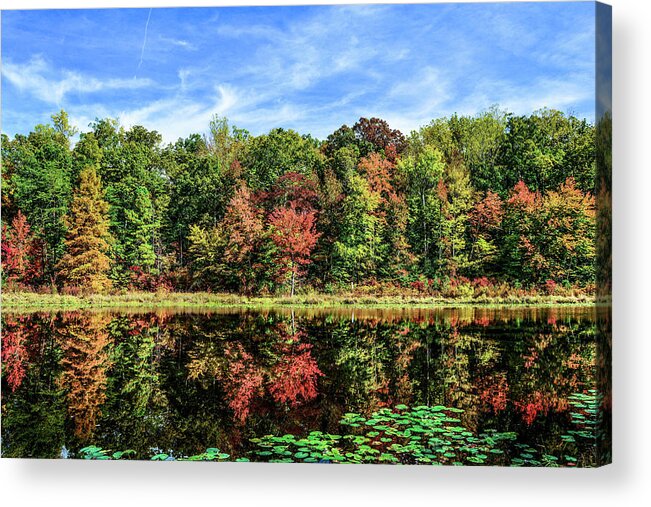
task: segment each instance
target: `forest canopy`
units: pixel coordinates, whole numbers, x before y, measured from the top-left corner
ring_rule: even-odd
[[[343,125],[324,140],[279,127],[257,137],[215,115],[206,135],[194,134],[165,145],[159,133],[138,125],[126,129],[113,119],[96,119],[85,132],[78,133],[63,110],[53,116],[50,125],[37,125],[28,135],[2,136],[2,280],[4,289],[61,291],[72,294],[128,290],[210,291],[249,294],[292,294],[307,290],[332,293],[363,286],[377,292],[393,290],[448,296],[463,296],[498,287],[551,293],[564,287],[593,293],[595,277],[595,127],[589,122],[549,109],[519,116],[493,108],[479,115],[438,118],[406,136],[380,118],[361,118],[351,126]]]

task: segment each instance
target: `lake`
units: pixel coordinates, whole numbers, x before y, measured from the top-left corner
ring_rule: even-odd
[[[414,309],[293,309],[279,307],[267,310],[224,310],[201,312],[169,309],[152,311],[73,311],[2,314],[2,457],[62,458],[203,459],[213,460],[333,463],[476,464],[523,466],[596,466],[601,460],[599,442],[604,436],[603,393],[598,390],[597,329],[594,307]]]

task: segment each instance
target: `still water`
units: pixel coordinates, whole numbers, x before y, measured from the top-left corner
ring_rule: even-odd
[[[570,307],[526,309],[416,309],[252,310],[119,312],[75,311],[2,315],[2,457],[85,457],[81,449],[90,446],[108,451],[133,450],[128,456],[137,459],[175,459],[203,454],[210,459],[264,461],[348,462],[592,466],[599,463],[595,443],[599,430],[599,393],[596,388],[595,309]]]

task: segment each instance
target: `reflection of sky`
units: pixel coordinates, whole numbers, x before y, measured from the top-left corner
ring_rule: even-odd
[[[227,116],[233,123],[258,135],[278,125],[322,138],[344,123],[352,124],[361,116],[380,116],[407,133],[437,117],[453,113],[474,114],[496,104],[515,113],[529,113],[546,105],[594,121],[595,33],[594,2],[530,3],[259,7],[222,8],[65,10],[53,11],[4,11],[2,18],[2,129],[9,134],[26,133],[37,123],[47,122],[50,114],[63,107],[82,130],[96,117],[118,117],[123,125],[141,124],[160,131],[167,142],[206,129],[213,113]]]

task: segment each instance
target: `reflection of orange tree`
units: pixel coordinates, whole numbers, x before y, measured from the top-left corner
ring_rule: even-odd
[[[401,403],[405,400],[410,400],[413,396],[413,380],[410,376],[409,372],[409,368],[414,358],[414,353],[423,345],[420,341],[412,337],[409,325],[406,325],[395,332],[395,344],[397,351],[397,356],[394,362],[396,369],[396,379],[395,400],[390,400],[390,404]]]
[[[92,436],[101,407],[105,400],[107,377],[106,371],[109,366],[108,349],[111,342],[106,327],[109,321],[109,316],[91,313],[68,312],[63,314],[61,330],[59,337],[63,354],[61,363],[64,369],[62,383],[67,392],[68,412],[74,423],[75,433],[80,439]]]

